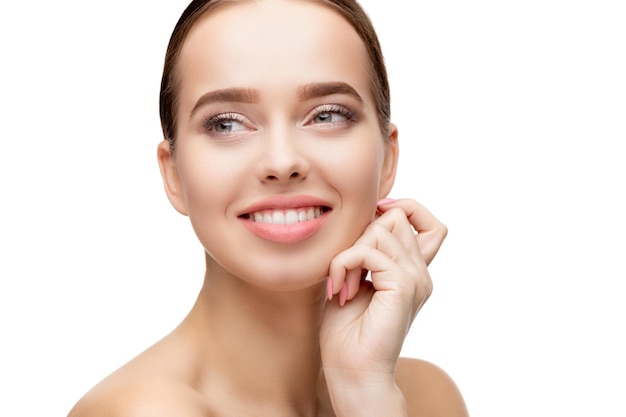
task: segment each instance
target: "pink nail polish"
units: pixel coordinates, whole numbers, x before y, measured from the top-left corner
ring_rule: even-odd
[[[327,289],[326,287],[327,297],[328,301],[332,300],[333,296],[333,284],[331,279],[329,278],[327,281]]]
[[[339,295],[339,302],[340,306],[344,306],[346,302],[347,298],[348,289],[346,284],[344,281],[344,284],[341,289]]]
[[[378,206],[384,205],[392,203],[396,201],[397,200],[389,198],[386,198],[379,200],[377,203]]]

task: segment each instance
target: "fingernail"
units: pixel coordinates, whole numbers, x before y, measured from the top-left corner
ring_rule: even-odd
[[[348,289],[346,284],[344,281],[344,284],[341,289],[339,295],[339,302],[340,306],[344,306],[346,302]]]
[[[332,280],[329,278],[327,282],[327,289],[326,287],[327,297],[328,301],[332,300],[333,296],[333,287]]]
[[[394,202],[397,200],[390,198],[386,198],[379,200],[377,203],[378,206],[389,204]]]

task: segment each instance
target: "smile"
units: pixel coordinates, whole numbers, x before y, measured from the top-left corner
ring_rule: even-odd
[[[322,229],[332,211],[332,205],[319,197],[308,195],[274,195],[258,200],[241,211],[238,216],[245,228],[262,239],[281,244],[292,244],[304,241],[311,237]]]
[[[313,206],[311,207],[305,207],[290,209],[271,209],[256,211],[244,216],[256,223],[280,225],[290,225],[310,221],[319,217],[324,213],[330,209],[324,206]]]

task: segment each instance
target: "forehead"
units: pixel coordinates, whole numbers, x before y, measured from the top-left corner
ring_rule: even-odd
[[[209,12],[197,21],[189,33],[181,51],[179,62],[180,86],[182,90],[202,90],[234,87],[265,87],[270,90],[283,89],[287,86],[324,81],[341,81],[349,83],[364,97],[369,97],[369,62],[365,45],[350,23],[340,14],[329,6],[314,1],[300,0],[255,0],[226,2]]]

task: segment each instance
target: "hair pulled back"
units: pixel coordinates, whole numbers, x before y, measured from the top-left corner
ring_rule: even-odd
[[[176,24],[171,36],[166,53],[160,91],[160,117],[164,138],[169,141],[171,152],[175,151],[177,125],[176,112],[178,105],[178,92],[179,80],[177,76],[177,63],[184,43],[190,31],[198,20],[209,11],[223,4],[234,2],[238,0],[193,0],[184,11]],[[371,21],[363,9],[356,0],[307,0],[327,5],[341,14],[353,27],[363,41],[368,53],[370,83],[376,106],[379,126],[386,139],[390,118],[390,94],[386,68],[379,41]]]

